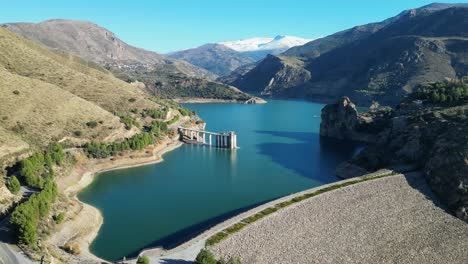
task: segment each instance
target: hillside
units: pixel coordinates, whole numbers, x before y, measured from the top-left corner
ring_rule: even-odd
[[[251,58],[241,53],[219,44],[207,44],[197,48],[179,51],[167,55],[172,58],[184,60],[194,65],[198,66],[216,74],[217,75],[222,76],[226,75],[242,66],[254,62]]]
[[[29,39],[40,43],[54,50],[77,56],[83,59],[105,67],[110,70],[120,72],[119,77],[126,81],[130,79],[152,80],[146,84],[149,90],[158,89],[156,82],[164,83],[172,92],[171,96],[178,97],[187,94],[187,89],[197,89],[206,90],[206,86],[216,86],[218,90],[223,91],[222,95],[213,94],[214,98],[231,94],[235,97],[236,92],[232,92],[229,86],[211,81],[217,78],[217,75],[184,61],[169,58],[151,51],[140,49],[127,44],[110,31],[90,22],[82,21],[55,19],[57,20],[49,20],[39,23],[15,23],[3,24],[2,27]],[[200,86],[190,87],[183,84],[184,82]],[[163,90],[158,93],[167,96]]]
[[[265,96],[275,96],[289,89],[307,82],[311,77],[311,73],[305,69],[304,62],[295,57],[280,56],[268,55],[265,59],[261,61],[253,68],[244,74],[237,77],[232,84],[235,86],[241,87],[244,91],[255,94],[261,94]],[[258,90],[260,86],[263,90]],[[282,83],[279,87],[278,83]]]
[[[0,129],[2,156],[8,156],[24,150],[29,146],[33,148],[46,146],[51,143],[59,141],[70,144],[81,144],[92,139],[106,142],[118,140],[135,133],[135,130],[126,130],[120,120],[114,113],[129,114],[136,109],[160,109],[161,105],[155,102],[137,88],[114,77],[110,72],[97,66],[92,68],[76,57],[59,54],[4,29],[0,27],[0,80],[2,84],[0,91]],[[94,126],[88,123],[94,121]]]
[[[468,74],[468,30],[468,7],[439,4],[403,12],[395,17],[380,22],[352,28],[289,50],[281,56],[268,56],[253,69],[230,83],[246,91],[279,97],[300,98],[311,100],[329,102],[347,94],[352,100],[361,105],[367,105],[376,100],[383,104],[395,105],[419,83],[426,82],[440,81],[446,78],[460,78]],[[302,66],[291,68],[290,60],[302,61]],[[310,78],[303,77],[310,74]]]
[[[361,141],[368,143],[367,147],[355,157],[348,162],[341,164],[337,169],[337,175],[343,178],[354,177],[384,168],[393,168],[397,170],[404,170],[408,168],[418,169],[422,171],[427,181],[436,194],[445,202],[455,215],[468,222],[468,190],[468,136],[466,132],[468,128],[468,83],[466,79],[462,81],[456,81],[421,85],[417,86],[416,92],[412,93],[394,108],[373,106],[368,112],[358,114],[355,105],[346,97],[333,104],[327,105],[322,111],[322,121],[320,131],[320,136]]]

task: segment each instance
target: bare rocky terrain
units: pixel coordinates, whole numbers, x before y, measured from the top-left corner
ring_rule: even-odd
[[[240,67],[255,62],[250,57],[220,44],[205,44],[205,45],[192,49],[184,50],[172,53],[167,56],[177,59],[181,59],[221,76],[226,75]]]
[[[386,177],[353,185],[322,194],[281,210],[250,225],[230,236],[212,249],[218,257],[240,256],[244,263],[466,263],[466,256],[468,252],[468,225],[448,213],[433,194],[421,174],[411,174]]]

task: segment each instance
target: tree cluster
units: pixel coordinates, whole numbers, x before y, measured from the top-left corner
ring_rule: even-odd
[[[87,143],[84,147],[84,151],[89,158],[105,158],[121,154],[123,151],[134,150],[141,150],[145,147],[154,143],[155,137],[150,133],[144,132],[136,135],[119,143],[114,143],[110,144],[93,142]]]
[[[456,104],[466,102],[468,99],[468,84],[463,81],[453,81],[449,82],[441,82],[429,84],[422,85],[416,89],[416,90],[412,95],[412,99],[425,100],[430,102],[434,104]]]
[[[116,115],[120,118],[120,122],[123,123],[126,129],[129,130],[134,126],[137,127],[139,127],[139,122],[134,118],[131,115],[127,114],[121,114],[117,113]]]
[[[156,137],[158,138],[165,134],[167,134],[168,130],[168,126],[166,122],[156,120],[152,122],[150,126],[145,127],[145,129]]]
[[[167,115],[168,111],[166,108],[164,108],[160,110],[156,109],[145,109],[141,112],[141,116],[144,118],[148,116],[154,119],[165,119]]]
[[[56,183],[53,180],[53,178],[46,178],[43,189],[37,194],[33,194],[30,199],[17,207],[16,207],[11,216],[10,221],[16,231],[19,242],[31,246],[35,246],[37,241],[37,227],[40,219],[43,219],[47,217],[51,209],[51,205],[56,199],[58,192]]]
[[[30,157],[26,159],[21,162],[20,171],[20,175],[22,180],[29,186],[39,188],[43,188],[45,179],[54,176],[53,165],[55,164],[59,166],[63,165],[64,156],[63,147],[59,144],[54,144],[48,148],[45,152],[38,152],[34,154]]]

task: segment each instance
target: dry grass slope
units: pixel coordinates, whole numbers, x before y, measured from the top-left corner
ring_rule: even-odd
[[[54,52],[47,48],[19,36],[0,27],[0,159],[5,156],[23,151],[29,147],[42,147],[54,142],[65,140],[73,144],[81,144],[89,140],[108,141],[114,141],[128,136],[136,131],[126,131],[113,112],[129,113],[130,110],[148,108],[157,109],[162,106],[135,87],[116,78],[108,71],[96,65],[91,65],[76,57]],[[93,128],[85,124],[94,120],[98,125]],[[75,131],[80,131],[80,135],[76,135]]]
[[[1,126],[6,129],[12,132],[22,136],[24,140],[38,146],[46,145],[52,142],[58,141],[67,136],[72,136],[74,131],[82,131],[83,137],[88,138],[92,137],[102,139],[111,135],[111,134],[123,129],[118,118],[100,107],[59,88],[59,87],[34,79],[20,76],[12,74],[0,68],[0,79],[2,83],[0,111]],[[88,121],[103,121],[104,123],[93,129],[86,126]]]
[[[24,141],[20,137],[9,131],[8,131],[0,126],[0,161],[5,157],[11,153],[14,153],[19,152],[28,148],[30,144],[28,144]],[[0,112],[2,112],[2,104],[1,106],[0,104]],[[0,96],[2,96],[2,91],[4,90],[0,90]]]
[[[155,107],[154,103],[146,98],[138,89],[124,82],[119,80],[107,71],[90,67],[75,57],[68,56],[53,52],[44,47],[16,35],[6,29],[0,28],[0,64],[7,70],[12,73],[31,78],[40,80],[57,86],[74,94],[79,97],[96,104],[111,112],[114,111],[127,111],[132,108]],[[131,98],[136,99],[130,102]]]

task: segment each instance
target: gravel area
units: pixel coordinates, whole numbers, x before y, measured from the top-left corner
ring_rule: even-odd
[[[246,227],[240,231],[230,236],[212,249],[218,257],[240,256],[244,263],[467,263],[468,249],[468,225],[447,213],[442,205],[438,202],[420,174],[409,174],[404,176],[393,176],[361,183],[325,193],[279,211]]]

